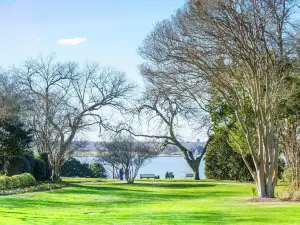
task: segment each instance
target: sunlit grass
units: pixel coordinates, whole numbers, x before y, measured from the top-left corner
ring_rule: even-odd
[[[300,224],[300,204],[278,202],[270,203],[246,203],[245,199],[252,198],[252,184],[224,184],[200,181],[193,183],[178,182],[162,183],[137,183],[132,185],[121,183],[112,183],[72,184],[67,188],[48,192],[30,193],[11,196],[1,197],[0,210],[0,224],[97,224],[136,224],[140,225],[147,224],[257,224]]]
[[[90,178],[74,177],[64,177],[63,176],[62,181],[67,182],[81,183],[82,182],[102,182],[102,179],[98,178]]]

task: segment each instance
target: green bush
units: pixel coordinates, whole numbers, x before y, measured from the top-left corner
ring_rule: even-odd
[[[68,177],[91,177],[93,176],[93,172],[90,169],[88,164],[82,163],[74,158],[70,158],[62,167],[61,174],[61,176]]]
[[[98,178],[107,178],[107,174],[105,168],[99,163],[93,163],[95,164],[91,164],[90,167],[91,170],[93,174],[93,177]]]
[[[234,151],[228,143],[228,137],[225,131],[221,130],[217,130],[214,136],[214,138],[210,143],[207,150],[205,157],[205,174],[206,178],[210,179],[229,180],[249,181],[253,180],[253,179],[240,154]],[[246,158],[251,167],[254,167],[253,162],[250,155],[247,155]]]
[[[31,167],[29,162],[26,158],[18,156],[12,156],[14,157],[10,157],[5,161],[4,166],[5,175],[10,176],[16,175],[24,173],[30,173],[31,171]]]
[[[205,157],[205,175],[207,179],[229,180],[248,181],[253,181],[251,174],[244,161],[240,153],[236,152],[231,146],[228,142],[228,136],[227,131],[220,129],[216,129],[215,134],[213,139],[210,143],[207,150]],[[283,159],[279,158],[278,161],[278,178],[281,178],[284,170],[284,163]],[[249,165],[253,172],[255,170],[255,166],[252,157],[250,153],[245,154],[245,158]]]
[[[48,154],[46,153],[40,153],[38,156],[38,158],[44,161],[46,166],[46,173],[44,181],[45,180],[50,180],[51,176],[51,167],[49,161]]]
[[[39,159],[36,159],[35,157],[35,166],[33,170],[33,174],[36,180],[38,181],[42,181],[46,180],[46,164],[43,160]]]
[[[101,164],[97,163],[95,163],[90,166],[88,164],[84,163],[82,163],[74,158],[72,158],[66,162],[63,166],[61,172],[61,176],[66,177],[86,177],[99,178],[103,178],[107,177],[105,169]]]
[[[32,156],[27,154],[22,156],[27,159],[30,165],[31,169],[30,173],[33,175],[34,175],[33,170],[34,172],[35,164],[35,158]]]
[[[27,173],[23,173],[25,174],[15,175],[11,177],[5,176],[1,176],[0,179],[0,190],[18,188],[22,188],[31,186],[36,185],[36,181],[34,177],[31,174]]]
[[[22,186],[23,184],[23,180],[22,180],[24,176],[20,177],[20,175],[17,175],[10,177],[9,181],[10,180],[11,182],[11,186],[9,187],[10,189],[14,188],[18,188]]]
[[[35,178],[38,181],[42,181],[46,179],[46,165],[44,161],[40,159],[36,158],[35,158],[31,155],[24,155],[25,158],[29,161],[31,168],[31,173]]]
[[[23,187],[27,186],[25,187],[31,186],[36,184],[36,180],[31,174],[27,173],[23,174],[17,176],[21,177],[21,179],[23,182],[22,187]]]
[[[19,194],[29,192],[33,192],[49,190],[57,189],[66,187],[68,185],[65,183],[41,183],[39,184],[34,186],[24,187],[26,188],[21,188],[11,189],[1,190],[1,187],[0,190],[0,196],[7,195]]]
[[[26,152],[30,152],[27,150],[30,148],[30,144],[32,141],[32,130],[26,128],[25,124],[20,121],[19,118],[15,117],[8,117],[10,118],[0,119],[0,140],[1,146],[0,157],[8,157],[12,156],[21,155]]]

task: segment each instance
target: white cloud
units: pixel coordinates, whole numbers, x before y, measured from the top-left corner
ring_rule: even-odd
[[[40,43],[41,41],[41,39],[40,38],[36,38],[35,41],[36,43]]]
[[[86,37],[73,37],[75,38],[61,39],[56,42],[61,45],[77,45],[82,43],[88,40],[87,39]]]

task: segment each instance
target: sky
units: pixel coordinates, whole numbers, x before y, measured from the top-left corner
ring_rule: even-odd
[[[0,45],[0,67],[7,68],[12,65],[17,65],[29,58],[38,56],[40,54],[46,56],[54,52],[59,60],[72,60],[82,63],[89,61],[95,61],[104,66],[110,66],[125,72],[130,80],[142,84],[142,80],[137,67],[142,60],[137,53],[137,49],[147,35],[153,28],[156,23],[171,16],[174,12],[184,4],[186,0],[0,0],[0,28],[1,32]],[[94,133],[90,135],[92,140],[96,140],[98,136]],[[194,137],[188,135],[190,140]]]
[[[40,53],[47,55],[54,52],[59,60],[73,60],[83,63],[86,61],[96,61],[105,66],[112,66],[127,73],[128,77],[135,81],[141,81],[137,68],[141,60],[137,53],[137,49],[145,37],[153,28],[156,22],[169,18],[176,10],[184,4],[185,0],[68,0],[0,0],[0,28],[1,32],[0,45],[0,66],[6,67],[12,64],[18,64],[31,57],[36,57]]]

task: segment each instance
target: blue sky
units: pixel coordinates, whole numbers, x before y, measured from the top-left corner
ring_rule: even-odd
[[[12,64],[17,64],[31,57],[35,57],[40,53],[47,55],[54,52],[60,60],[74,60],[83,63],[86,61],[96,61],[105,66],[112,66],[127,73],[129,78],[136,81],[141,81],[137,67],[141,60],[137,53],[137,49],[148,33],[152,30],[155,23],[169,17],[178,8],[184,4],[186,0],[0,0],[0,28],[1,32],[0,45],[0,66],[7,67]],[[66,45],[68,44],[78,44],[76,45]]]
[[[6,68],[12,65],[17,65],[29,58],[38,56],[41,53],[45,56],[52,53],[56,53],[58,60],[73,60],[83,64],[86,61],[95,61],[100,63],[104,66],[112,66],[126,73],[129,79],[138,83],[142,83],[142,79],[140,75],[137,66],[141,63],[141,59],[137,53],[137,49],[147,35],[153,28],[155,23],[168,18],[179,8],[185,3],[185,0],[0,0],[0,28],[1,32],[0,45],[0,67]],[[88,139],[93,140],[99,140],[98,133],[95,129],[87,133]],[[188,141],[194,138],[189,129],[184,129],[184,135]]]

